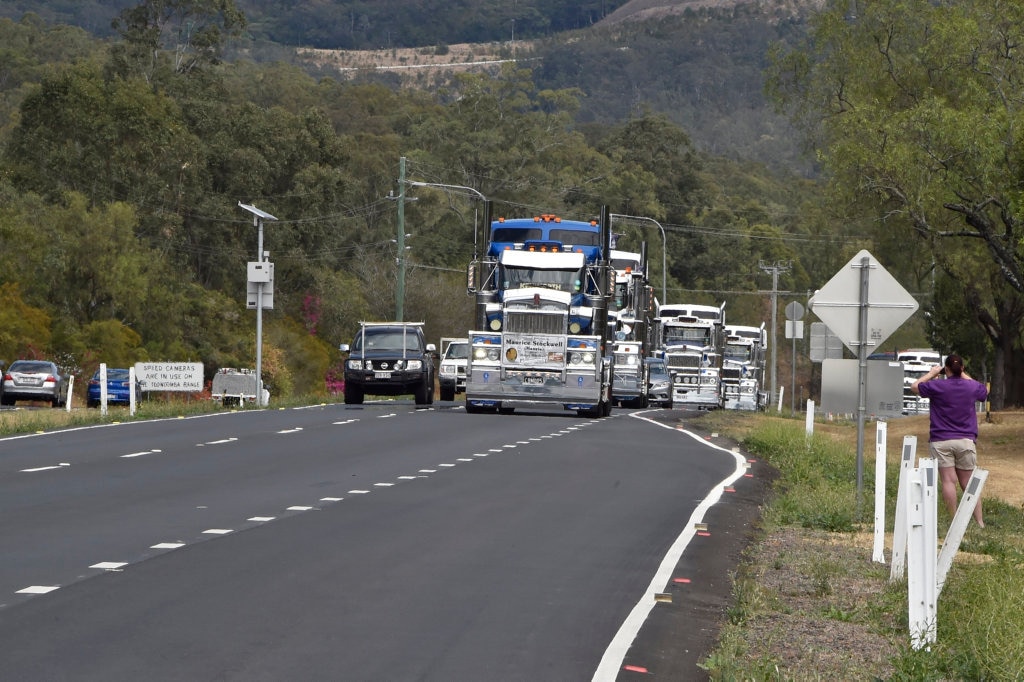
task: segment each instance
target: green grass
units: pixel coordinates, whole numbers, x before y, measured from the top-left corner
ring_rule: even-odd
[[[888,582],[888,566],[870,563],[871,548],[863,549],[867,560],[839,564],[824,553],[796,559],[797,552],[777,556],[769,565],[743,564],[734,579],[734,599],[717,648],[701,663],[714,680],[812,679],[828,672],[782,668],[770,653],[770,646],[758,647],[745,632],[753,618],[784,619],[790,611],[785,596],[768,594],[756,581],[766,571],[785,570],[804,578],[814,599],[822,601],[817,617],[861,626],[891,642],[889,680],[1024,680],[1024,510],[989,497],[985,499],[986,529],[970,526],[959,549],[963,559],[955,562],[938,601],[937,644],[924,652],[911,649],[908,627],[906,581]],[[807,439],[802,422],[756,417],[741,426],[727,415],[711,416],[702,426],[740,440],[747,451],[767,461],[779,471],[775,497],[763,511],[762,524],[766,537],[782,527],[835,534],[835,542],[848,541],[853,530],[870,526],[874,500],[858,502],[855,477],[856,433],[852,430],[850,443],[817,434]],[[876,585],[867,602],[852,608],[836,604],[838,588],[851,578]],[[888,511],[891,526],[899,471],[887,473]],[[940,504],[940,535],[950,520]],[[865,471],[865,489],[873,491],[873,471]]]
[[[23,407],[0,411],[0,436],[5,436],[48,431],[99,424],[171,418],[257,409],[251,406],[222,406],[219,402],[207,399],[182,399],[160,400],[140,400],[135,415],[130,415],[127,406],[110,406],[105,417],[98,408],[73,407],[70,413],[63,408],[42,408],[28,409]],[[322,396],[299,396],[282,400],[272,400],[268,409],[283,409],[308,405],[339,402],[342,398],[326,398]]]

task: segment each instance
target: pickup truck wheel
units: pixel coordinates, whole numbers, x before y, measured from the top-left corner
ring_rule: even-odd
[[[455,388],[453,387],[442,386],[440,389],[440,401],[451,401],[455,400]]]
[[[364,396],[362,387],[346,382],[344,388],[344,400],[345,404],[363,404]]]
[[[416,386],[414,396],[416,405],[429,405],[432,401],[432,386],[430,386],[425,378],[420,384]]]

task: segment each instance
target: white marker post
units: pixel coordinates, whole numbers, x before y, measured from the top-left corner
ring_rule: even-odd
[[[129,367],[129,411],[131,416],[135,415],[137,405],[136,400],[136,375],[134,366]]]
[[[65,408],[67,413],[70,413],[72,408],[73,391],[74,383],[74,375],[70,375],[68,379],[68,386],[65,403]]]
[[[936,596],[940,594],[951,565],[962,541],[965,531],[971,520],[976,507],[980,502],[981,493],[988,476],[988,471],[976,468],[972,473],[946,536],[937,560],[936,577]]]
[[[890,581],[901,580],[905,576],[908,531],[907,518],[907,510],[909,493],[908,489],[911,471],[916,455],[917,440],[916,436],[904,436],[895,513]]]
[[[100,392],[101,415],[106,416],[108,411],[107,375],[107,367],[105,363],[100,363],[99,370]]]
[[[937,503],[937,475],[936,460],[932,458],[922,458],[919,467],[910,472],[907,522],[908,528],[908,607],[911,644],[916,651],[925,648],[936,640],[936,593]]]
[[[814,427],[814,421],[815,403],[812,399],[807,401],[805,424],[805,433],[807,438],[809,438],[813,435]]]
[[[886,471],[886,451],[887,423],[879,420],[876,424],[875,473],[875,514],[873,561],[877,563],[885,563],[884,551],[885,531]]]

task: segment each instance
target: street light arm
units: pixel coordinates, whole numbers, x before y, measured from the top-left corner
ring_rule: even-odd
[[[457,190],[464,190],[472,193],[478,197],[481,201],[487,201],[487,198],[480,192],[472,187],[457,185],[416,181],[411,181],[411,180],[404,183],[410,186],[419,187],[433,187]]]

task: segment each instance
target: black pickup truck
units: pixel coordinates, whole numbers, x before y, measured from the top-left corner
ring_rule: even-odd
[[[412,394],[417,405],[433,404],[435,381],[434,356],[436,345],[426,343],[421,323],[389,322],[363,322],[351,345],[341,344],[339,349],[350,354],[345,363],[344,382],[344,399],[346,404],[362,404],[365,395],[395,396]]]

